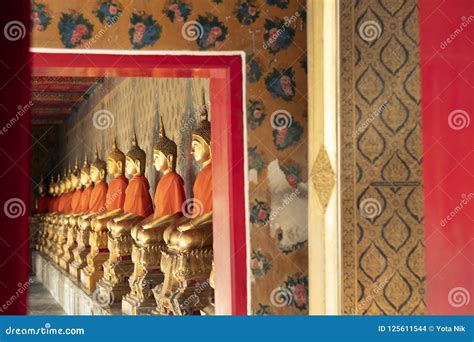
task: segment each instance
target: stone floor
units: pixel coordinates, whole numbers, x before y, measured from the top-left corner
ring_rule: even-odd
[[[58,302],[53,298],[49,292],[36,277],[32,277],[34,282],[29,286],[28,303],[28,315],[36,315],[40,316],[45,315],[64,315],[66,314]]]

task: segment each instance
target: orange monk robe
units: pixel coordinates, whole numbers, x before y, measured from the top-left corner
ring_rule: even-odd
[[[171,215],[182,211],[182,205],[185,201],[184,182],[182,178],[175,172],[170,172],[162,177],[158,183],[156,189],[154,199],[155,208],[154,219],[167,215]]]
[[[89,212],[92,213],[100,213],[105,211],[106,209],[105,204],[108,187],[107,183],[103,181],[100,181],[94,185],[94,187],[91,193],[89,205]]]
[[[72,212],[75,213],[80,213],[80,205],[81,197],[83,190],[81,189],[76,189],[73,194],[71,202]]]
[[[194,214],[200,215],[206,213],[211,212],[213,204],[212,187],[212,164],[208,164],[197,174],[193,188],[195,204],[194,205]]]
[[[60,206],[59,211],[63,213],[70,213],[72,209],[71,203],[72,201],[73,192],[71,191],[68,192],[62,195],[62,200]]]
[[[123,210],[124,206],[125,199],[126,193],[126,189],[128,185],[128,180],[125,176],[121,176],[112,180],[108,187],[106,198],[106,207],[107,211],[119,209]]]
[[[49,202],[48,205],[48,212],[52,212],[56,211],[54,209],[56,198],[57,197],[52,197]]]
[[[45,213],[49,211],[49,206],[50,198],[47,196],[39,196],[37,200],[37,208],[36,212],[39,213]]]
[[[93,189],[93,185],[91,185],[86,188],[83,191],[81,195],[80,204],[80,209],[79,209],[81,213],[85,213],[89,211],[89,205],[91,194]]]
[[[64,208],[64,206],[65,194],[62,194],[58,196],[58,202],[56,206],[57,206],[57,211],[61,213],[63,212]]]
[[[151,198],[149,192],[150,187],[148,181],[145,176],[139,175],[141,176],[135,176],[131,179],[127,188],[126,189],[126,193],[124,207],[124,212],[144,217],[151,215],[153,211]]]
[[[59,206],[61,198],[61,196],[56,196],[55,199],[54,210],[55,212],[59,212]]]

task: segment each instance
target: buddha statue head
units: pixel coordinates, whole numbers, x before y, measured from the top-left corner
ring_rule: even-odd
[[[88,162],[87,154],[85,152],[83,164],[81,168],[81,176],[80,180],[82,185],[86,187],[88,187],[91,183],[92,182],[90,176],[90,166]]]
[[[46,195],[46,186],[43,180],[43,176],[41,174],[40,183],[38,185],[38,194],[41,198],[42,197]]]
[[[208,114],[207,107],[204,103],[204,109],[201,115],[201,119],[198,125],[192,134],[192,140],[191,153],[196,161],[202,164],[210,163],[211,157],[211,124],[208,120]]]
[[[96,152],[95,150],[94,160],[90,168],[90,177],[93,182],[96,183],[103,181],[105,181],[106,176],[107,172],[107,166],[106,162],[101,159],[100,159],[97,146],[96,147]]]
[[[71,191],[73,187],[72,186],[72,177],[71,179],[72,174],[72,170],[70,164],[69,164],[66,177],[65,180],[65,191],[67,192]]]
[[[107,172],[114,178],[116,178],[124,175],[125,169],[125,162],[126,158],[124,153],[118,149],[115,137],[112,144],[112,148],[107,157]]]
[[[177,152],[177,147],[176,143],[167,137],[164,127],[163,121],[161,118],[160,130],[158,139],[154,147],[154,165],[157,171],[164,173],[174,172],[176,168]]]
[[[146,153],[138,145],[137,140],[135,132],[132,139],[132,147],[126,155],[126,172],[131,176],[140,175],[144,175],[145,171],[146,161]]]
[[[55,185],[54,182],[54,178],[52,175],[51,178],[48,189],[48,192],[50,196],[55,196],[55,193],[54,189]]]
[[[67,171],[68,170],[64,169],[62,178],[61,178],[59,182],[60,182],[60,194],[64,194],[66,191],[66,187]]]
[[[74,169],[72,170],[71,177],[71,184],[73,189],[79,189],[81,186],[80,177],[81,179],[81,173],[78,166],[78,159],[76,158],[74,166]]]
[[[54,191],[57,197],[58,196],[62,193],[60,191],[61,185],[60,187],[61,181],[59,173],[57,176],[57,179],[54,186]]]

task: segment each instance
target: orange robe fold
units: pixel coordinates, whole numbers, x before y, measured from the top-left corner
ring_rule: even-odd
[[[95,184],[93,189],[91,193],[89,205],[89,212],[93,213],[97,213],[104,212],[106,209],[105,204],[108,187],[107,183],[103,181],[102,181]]]
[[[83,190],[81,189],[76,189],[73,194],[71,202],[72,212],[75,213],[80,213],[80,205],[81,197]]]
[[[185,201],[184,182],[182,178],[175,172],[170,172],[162,177],[158,183],[156,189],[154,199],[155,208],[154,219],[167,215],[171,215],[182,211],[182,205]]]
[[[37,200],[37,213],[45,213],[49,211],[49,206],[50,198],[47,196],[39,196]]]
[[[126,193],[126,189],[128,185],[128,180],[125,176],[121,176],[112,180],[109,185],[106,197],[106,207],[107,211],[119,209],[123,209],[125,201]]]
[[[59,210],[61,213],[67,213],[71,212],[72,208],[71,204],[72,200],[73,193],[74,192],[70,191],[61,196],[61,201],[60,205]]]
[[[58,198],[57,209],[58,212],[63,213],[64,211],[65,194],[61,194]]]
[[[51,198],[48,204],[48,212],[54,212],[56,197],[51,197]]]
[[[194,210],[193,214],[200,215],[207,213],[212,211],[213,202],[212,189],[212,164],[208,164],[197,174],[193,188],[194,198]]]
[[[91,185],[86,188],[83,191],[81,195],[80,206],[80,211],[81,213],[85,213],[89,211],[89,205],[91,194],[93,189],[93,185]]]
[[[153,213],[152,203],[151,198],[149,192],[150,187],[148,181],[145,176],[139,175],[141,176],[135,176],[131,179],[127,188],[126,189],[126,193],[124,207],[124,212],[134,214],[139,216],[146,217]]]

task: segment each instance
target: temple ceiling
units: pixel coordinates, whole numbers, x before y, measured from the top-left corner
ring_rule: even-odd
[[[31,99],[33,103],[32,112],[32,124],[60,124],[72,113],[77,111],[85,100],[86,102],[90,95],[98,86],[103,80],[97,77],[65,77],[43,76],[33,76],[31,82]]]

